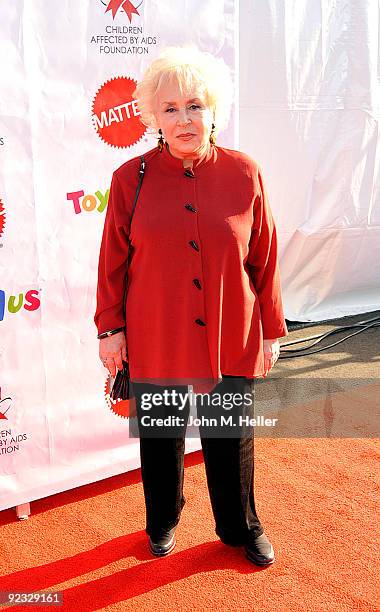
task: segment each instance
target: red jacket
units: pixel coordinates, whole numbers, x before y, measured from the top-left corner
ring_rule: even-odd
[[[139,156],[124,163],[113,175],[100,250],[95,323],[99,333],[125,325],[131,379],[166,379],[221,378],[222,374],[252,377],[259,377],[264,373],[263,338],[272,339],[288,335],[283,310],[277,254],[276,230],[260,168],[254,160],[240,152],[212,145],[206,158],[194,168],[192,177],[186,174],[181,160],[172,156],[165,146],[161,154],[157,148],[147,151],[145,176],[131,225],[132,259],[129,267],[125,318],[123,312],[123,294],[128,248],[127,240],[130,214],[137,184],[140,161]]]

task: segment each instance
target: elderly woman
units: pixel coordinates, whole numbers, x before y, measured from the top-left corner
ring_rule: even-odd
[[[196,390],[206,381],[213,381],[211,396],[231,397],[231,392],[254,397],[253,381],[258,377],[267,375],[279,356],[279,337],[289,335],[283,313],[278,263],[276,230],[260,168],[247,154],[216,145],[216,133],[228,123],[232,86],[230,74],[224,62],[194,48],[168,48],[150,64],[134,93],[139,105],[142,122],[158,133],[158,146],[144,153],[146,171],[135,210],[131,216],[140,167],[140,156],[130,159],[114,172],[100,250],[96,312],[94,318],[100,340],[99,357],[113,377],[128,359],[139,421],[141,467],[146,509],[146,527],[151,553],[164,556],[174,548],[176,529],[185,500],[183,493],[185,434],[190,401],[180,411],[177,404],[165,397],[165,408],[159,410],[159,415],[183,415],[182,425],[171,436],[161,427],[162,435],[142,435],[142,398],[147,389],[152,393],[174,388],[178,393],[192,383]],[[248,434],[212,433],[211,427],[199,425],[209,493],[218,537],[227,545],[244,546],[246,557],[256,565],[268,565],[274,562],[274,551],[255,510],[253,475],[253,427]],[[208,405],[201,414],[215,414],[215,407]],[[125,284],[126,264],[129,275]]]

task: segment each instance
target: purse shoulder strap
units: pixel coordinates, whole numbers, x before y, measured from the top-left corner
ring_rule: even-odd
[[[145,168],[146,164],[145,159],[143,155],[141,155],[140,158],[139,181],[136,190],[130,218],[128,237],[128,249],[127,264],[124,282],[123,301],[123,312],[125,313],[126,298],[126,294],[128,279],[128,270],[131,258],[132,252],[131,242],[130,237],[130,231],[133,213],[134,213],[141,188],[145,172]]]
[[[134,213],[141,188],[145,172],[145,168],[146,164],[145,159],[143,155],[142,156],[141,154],[140,159],[139,180],[135,194],[130,220],[130,223],[129,228],[131,227],[132,217]]]

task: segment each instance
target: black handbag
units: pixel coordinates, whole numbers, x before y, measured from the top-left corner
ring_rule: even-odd
[[[110,392],[110,397],[113,401],[131,399],[133,396],[133,391],[130,379],[129,362],[122,360],[123,370],[118,370],[111,389]],[[133,215],[144,177],[146,163],[143,154],[140,158],[139,180],[136,191],[132,208],[129,226],[128,241],[128,249],[127,268],[125,276],[123,303],[124,317],[126,321],[126,300],[128,280],[128,271],[132,253],[132,247],[130,239],[130,229]]]

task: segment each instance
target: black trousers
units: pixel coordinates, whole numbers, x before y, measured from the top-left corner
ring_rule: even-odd
[[[264,530],[256,513],[254,497],[254,428],[244,430],[244,436],[236,433],[237,437],[214,437],[209,427],[199,425],[199,430],[205,466],[208,488],[215,524],[215,531],[222,541],[228,544],[244,544],[250,534],[254,537],[262,534]],[[178,524],[182,509],[186,501],[183,494],[184,474],[184,460],[186,425],[179,429],[176,437],[145,437],[140,434],[140,446],[141,468],[146,510],[146,533],[154,539]],[[252,397],[252,406],[254,397],[254,380],[241,377],[223,375],[221,380],[210,393],[210,398],[216,394],[226,398],[229,393],[250,393]],[[141,397],[148,389],[151,393],[162,392],[164,387],[151,384],[133,382],[133,389],[136,400],[136,409],[138,421],[146,412],[142,411]],[[210,415],[210,407],[197,407],[197,416]],[[186,424],[189,414],[189,401],[182,413]],[[187,391],[187,386],[171,386],[170,390],[175,389],[183,393]],[[170,407],[165,406],[162,416],[171,412]]]

